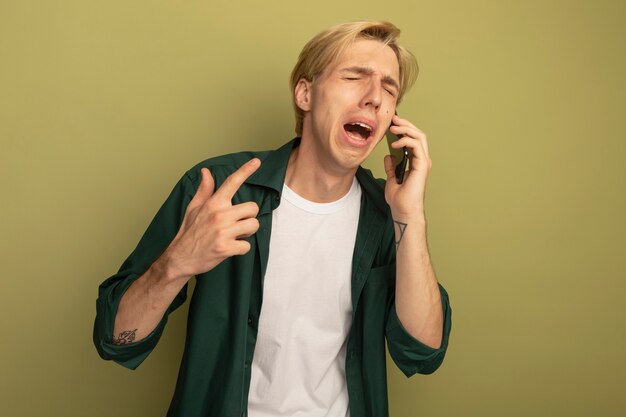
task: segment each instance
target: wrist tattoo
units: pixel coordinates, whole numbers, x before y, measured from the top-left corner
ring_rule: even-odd
[[[118,338],[113,337],[113,344],[120,345],[129,344],[133,342],[135,340],[137,328],[133,330],[130,330],[124,331],[120,333]]]
[[[400,222],[396,220],[393,220],[394,224],[394,227],[397,231],[398,238],[394,241],[395,245],[397,251],[402,240],[405,231],[408,224]]]

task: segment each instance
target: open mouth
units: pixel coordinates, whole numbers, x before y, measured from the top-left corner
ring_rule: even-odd
[[[367,140],[370,136],[373,129],[368,125],[364,123],[358,122],[353,123],[349,123],[344,125],[344,130],[353,138],[360,140]]]

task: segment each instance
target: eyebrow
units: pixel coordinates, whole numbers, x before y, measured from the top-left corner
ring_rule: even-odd
[[[371,67],[353,66],[347,68],[341,69],[340,72],[348,72],[355,73],[361,75],[369,76],[373,75],[375,71]],[[390,85],[394,87],[399,91],[399,85],[397,81],[392,77],[388,75],[384,75],[382,78],[382,82],[385,84]]]

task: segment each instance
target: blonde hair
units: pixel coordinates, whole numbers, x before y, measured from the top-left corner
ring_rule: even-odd
[[[304,112],[297,106],[293,93],[299,80],[303,78],[308,81],[314,81],[328,67],[355,41],[359,39],[367,39],[378,40],[391,47],[397,57],[399,65],[400,87],[397,100],[398,104],[406,92],[414,83],[418,74],[418,67],[416,59],[412,53],[396,42],[401,30],[391,23],[384,21],[356,21],[337,25],[329,28],[319,33],[306,44],[300,54],[298,60],[291,73],[290,84],[296,120],[296,133],[301,136],[303,124]]]

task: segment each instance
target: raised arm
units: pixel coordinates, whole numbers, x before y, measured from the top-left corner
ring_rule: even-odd
[[[443,312],[440,290],[430,260],[426,238],[426,225],[424,213],[424,194],[427,175],[432,165],[428,152],[428,146],[425,134],[406,120],[394,115],[392,131],[395,135],[404,135],[392,145],[397,148],[407,147],[411,153],[410,166],[402,184],[397,184],[392,160],[390,156],[385,157],[385,168],[387,175],[387,182],[385,188],[385,197],[391,209],[395,229],[396,257],[396,309],[398,317],[403,326],[414,338],[431,347],[437,349],[441,346],[443,330]]]
[[[231,203],[233,196],[248,177],[260,167],[260,160],[254,158],[243,165],[226,179],[220,188],[215,192],[213,179],[207,167],[201,170],[202,179],[197,191],[187,207],[180,229],[165,251],[156,259],[143,275],[136,279],[124,293],[117,310],[113,333],[113,343],[119,345],[140,341],[151,333],[159,323],[177,295],[192,276],[206,272],[212,269],[228,257],[245,254],[250,250],[250,244],[241,238],[253,235],[257,231],[259,224],[257,219],[258,207],[253,201],[235,205]]]

